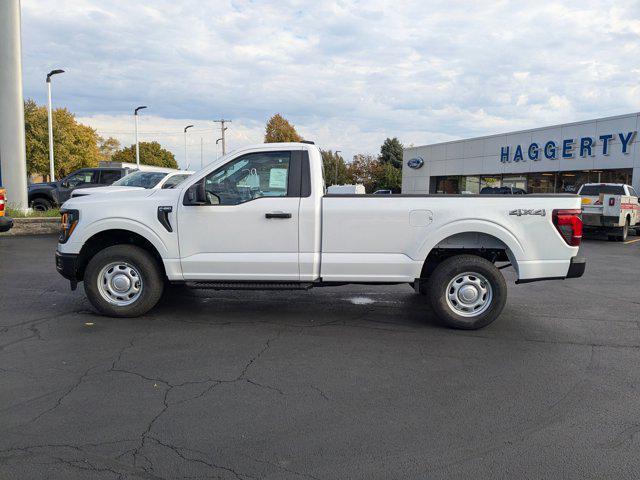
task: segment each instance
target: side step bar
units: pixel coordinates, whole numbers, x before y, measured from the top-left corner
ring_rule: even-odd
[[[310,290],[315,284],[308,282],[304,283],[300,282],[244,282],[240,281],[236,282],[231,281],[198,281],[194,282],[186,282],[186,286],[190,288],[199,289],[228,290]]]

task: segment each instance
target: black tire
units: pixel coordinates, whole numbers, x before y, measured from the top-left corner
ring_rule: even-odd
[[[480,329],[488,325],[498,318],[505,305],[507,296],[507,289],[506,282],[502,274],[494,264],[479,256],[463,254],[451,257],[445,260],[437,266],[430,278],[428,286],[430,303],[438,318],[447,326],[451,328],[470,330]],[[479,288],[475,292],[478,296],[478,300],[486,299],[485,303],[474,313],[473,309],[462,314],[462,310],[466,306],[461,302],[459,303],[456,311],[455,300],[447,300],[448,296],[454,291],[455,285],[449,288],[450,283],[460,275],[468,274],[465,278],[470,281],[469,286],[473,289],[476,283],[487,292],[483,294]],[[466,285],[463,280],[459,285]],[[489,287],[485,284],[485,280]]]
[[[630,224],[629,226],[629,221],[628,217],[625,221],[625,225],[624,226],[620,228],[619,232],[620,232],[617,237],[617,241],[623,242],[627,240]]]
[[[49,210],[53,208],[53,202],[47,199],[43,198],[35,198],[31,203],[31,208],[36,211],[45,211]]]
[[[144,314],[154,307],[161,297],[164,286],[163,274],[155,258],[148,251],[133,245],[116,245],[104,249],[95,255],[89,262],[86,268],[84,278],[84,288],[87,296],[93,306],[102,314],[113,317],[136,317]],[[115,298],[110,302],[105,297],[105,287],[100,287],[98,283],[102,270],[111,264],[120,262],[132,267],[137,271],[135,277],[140,279],[140,291],[134,302],[127,305],[115,305]],[[102,277],[101,281],[106,285],[106,281]]]

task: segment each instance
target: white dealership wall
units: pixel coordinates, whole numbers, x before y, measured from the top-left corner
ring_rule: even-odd
[[[635,189],[640,189],[640,164],[638,134],[634,134],[627,153],[622,153],[619,133],[638,132],[640,125],[640,113],[597,119],[476,138],[408,148],[404,149],[404,158],[402,170],[402,194],[429,194],[430,181],[431,177],[450,175],[479,175],[518,174],[538,172],[554,172],[632,168],[632,182]],[[527,150],[531,143],[539,143],[541,150],[548,141],[554,141],[558,147],[556,159],[548,159],[540,150],[540,159],[536,161],[528,159]],[[591,137],[594,141],[594,147],[591,155],[580,156],[580,138]],[[572,158],[562,158],[562,143],[564,139],[575,139]],[[602,154],[602,142],[598,137],[610,134],[615,136],[609,143],[609,155]],[[414,169],[407,166],[407,161],[419,157],[425,161],[421,168]],[[513,161],[514,151],[519,144],[523,149],[523,161]],[[510,162],[501,162],[501,149],[509,147]]]

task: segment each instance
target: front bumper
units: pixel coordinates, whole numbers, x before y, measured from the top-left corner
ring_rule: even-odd
[[[530,283],[534,282],[550,280],[563,280],[569,278],[577,278],[582,277],[585,271],[586,267],[586,258],[577,256],[570,259],[570,265],[568,271],[566,275],[562,277],[543,277],[527,279],[519,279],[514,283],[519,284]]]
[[[70,254],[62,253],[56,250],[55,255],[56,270],[64,277],[72,282],[78,282],[78,273],[77,269],[78,261],[78,254]]]

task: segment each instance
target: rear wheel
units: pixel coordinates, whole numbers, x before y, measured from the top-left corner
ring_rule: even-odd
[[[481,328],[491,323],[500,315],[506,302],[507,290],[505,279],[495,265],[482,257],[471,255],[458,255],[447,259],[438,265],[429,279],[428,290],[429,299],[435,313],[444,324],[452,328],[473,330]]]
[[[33,210],[43,212],[51,209],[53,205],[52,202],[44,198],[37,198],[32,201],[31,206]]]
[[[625,221],[625,225],[624,226],[619,228],[618,230],[618,234],[616,236],[616,240],[622,242],[626,241],[627,240],[630,226],[629,224],[629,220],[628,217]]]
[[[150,253],[139,247],[131,245],[115,245],[102,250],[91,259],[86,269],[84,279],[84,286],[87,297],[95,308],[104,315],[115,317],[135,317],[144,314],[156,305],[163,291],[164,283],[158,263]]]

